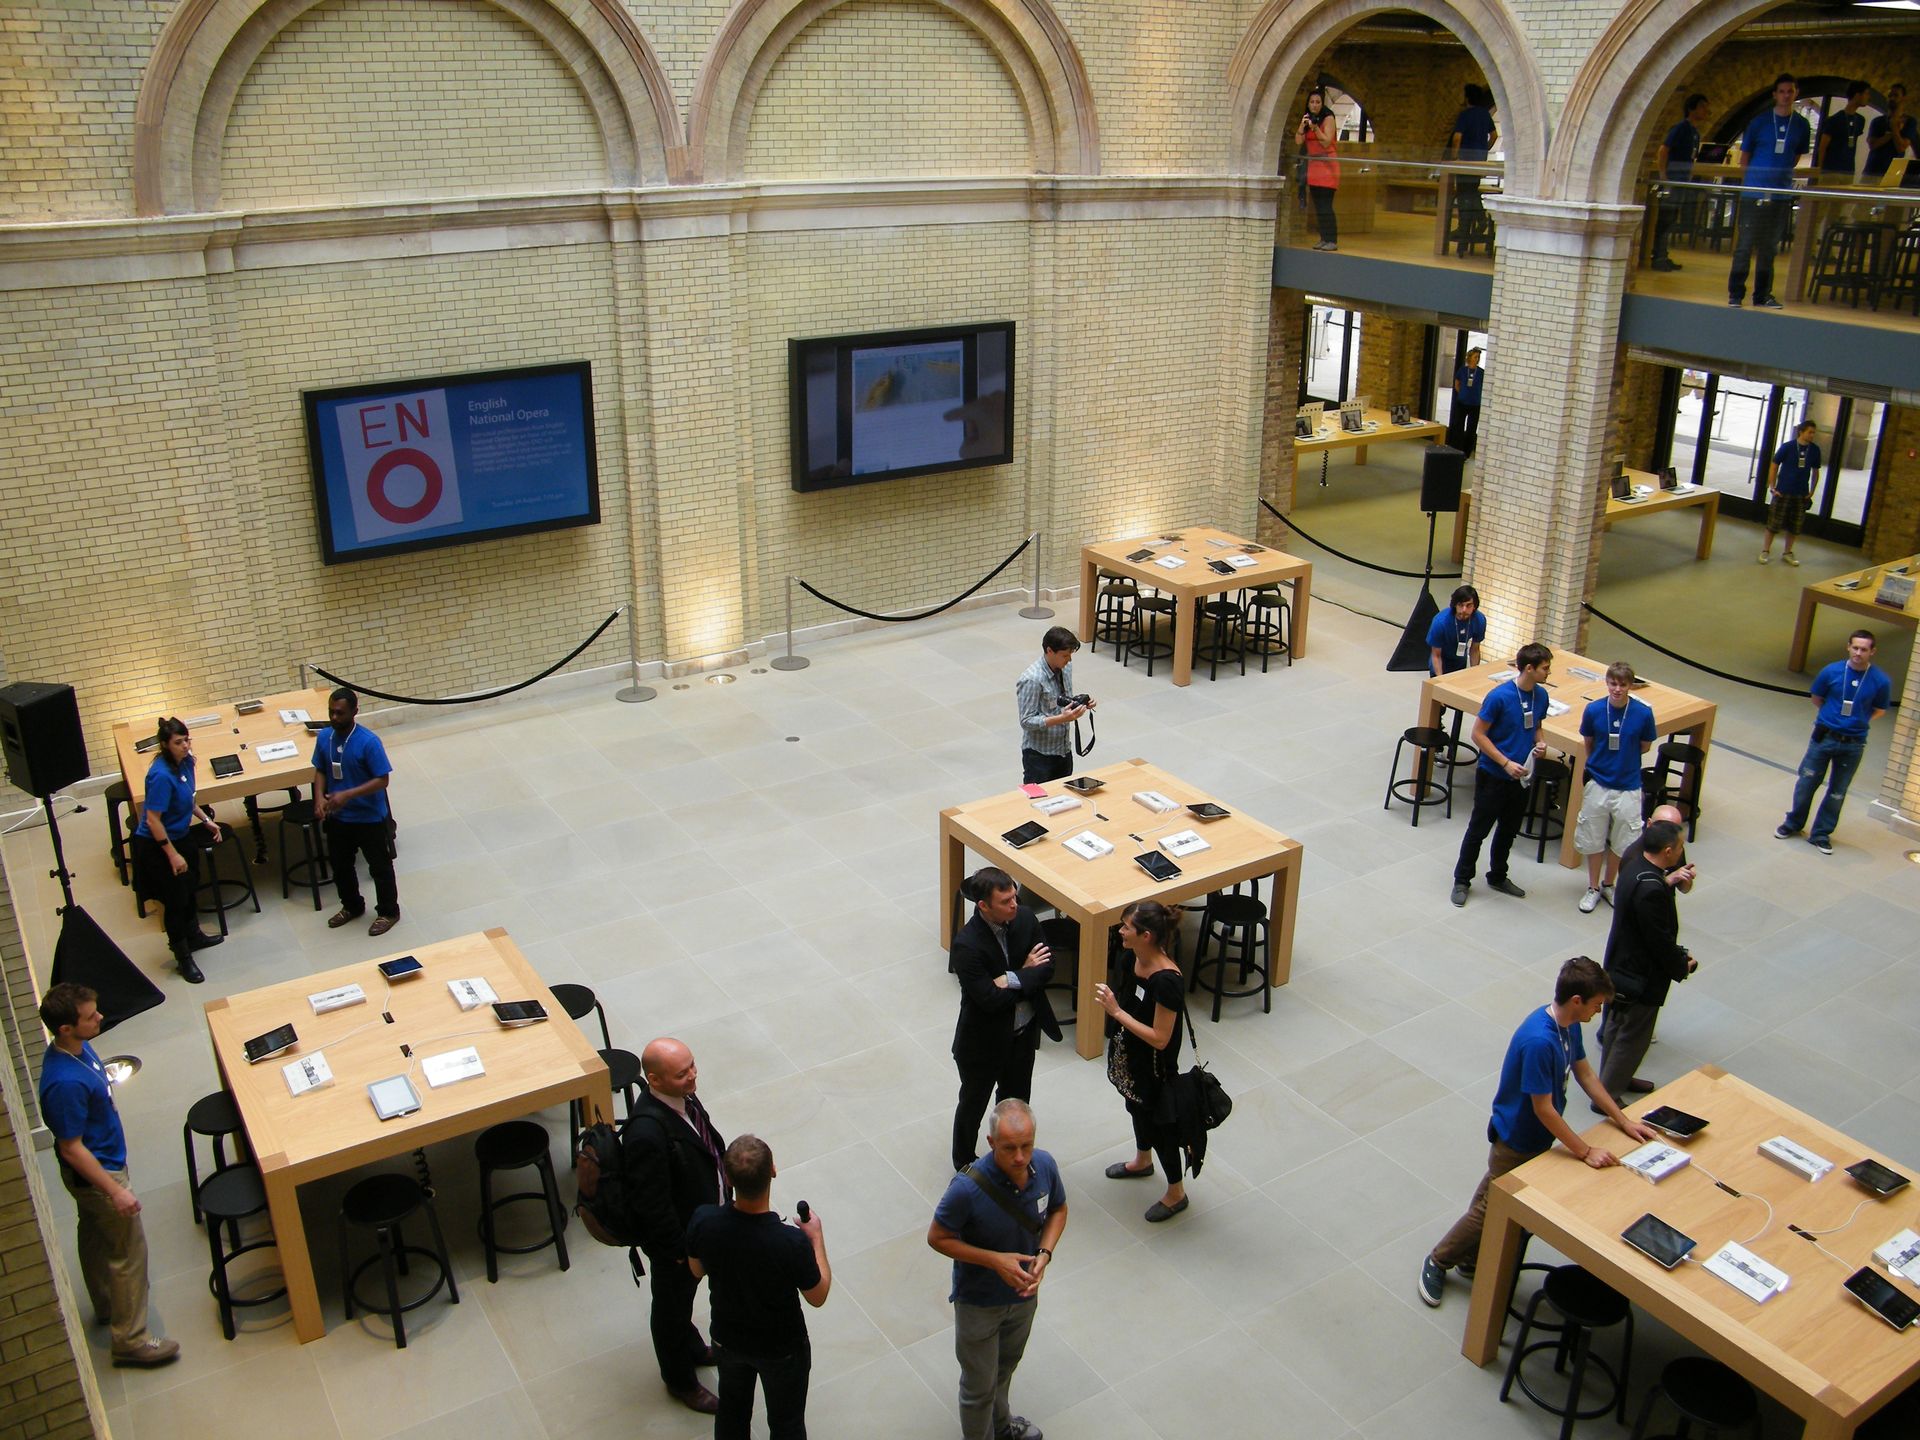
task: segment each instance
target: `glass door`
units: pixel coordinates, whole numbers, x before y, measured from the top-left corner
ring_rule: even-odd
[[[1360,323],[1358,314],[1342,308],[1310,302],[1305,318],[1306,332],[1303,346],[1305,399],[1337,404],[1356,393]]]

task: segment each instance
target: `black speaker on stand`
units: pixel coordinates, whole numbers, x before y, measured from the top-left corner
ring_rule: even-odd
[[[164,1002],[165,996],[127,957],[75,899],[53,805],[55,792],[88,777],[90,771],[75,693],[71,685],[19,681],[0,688],[0,745],[10,783],[42,800],[54,856],[54,868],[48,875],[60,882],[65,903],[56,909],[62,921],[48,983],[78,983],[95,990],[103,1017],[102,1030]],[[112,1058],[138,1068],[137,1058],[119,1055]]]
[[[1438,513],[1459,511],[1465,458],[1464,452],[1446,445],[1428,445],[1424,456],[1420,505],[1429,520],[1429,534],[1421,592],[1386,669],[1399,672],[1427,671],[1432,657],[1425,636],[1440,608],[1431,595],[1434,548]]]

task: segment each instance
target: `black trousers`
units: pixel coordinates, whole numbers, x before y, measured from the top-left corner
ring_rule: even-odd
[[[1030,1022],[1025,1030],[1015,1035],[1000,1063],[963,1062],[955,1056],[961,1078],[952,1131],[952,1158],[956,1172],[972,1164],[980,1155],[981,1124],[990,1098],[1030,1100],[1033,1070],[1040,1032],[1039,1024]]]
[[[1504,880],[1507,876],[1509,854],[1523,818],[1528,790],[1519,782],[1503,774],[1495,774],[1476,766],[1474,806],[1467,830],[1462,842],[1454,873],[1456,883],[1469,884],[1475,876],[1482,846],[1490,830],[1493,838],[1487,873],[1488,880]]]
[[[365,903],[356,875],[356,856],[364,855],[376,894],[376,914],[396,918],[400,915],[393,859],[388,852],[387,822],[359,823],[341,821],[329,816],[323,827],[338,898],[343,909],[355,914],[364,913]]]
[[[1023,784],[1043,784],[1052,780],[1064,778],[1072,774],[1074,759],[1072,755],[1060,756],[1048,755],[1031,748],[1022,747]]]
[[[1317,226],[1322,243],[1332,244],[1337,242],[1337,222],[1335,212],[1335,191],[1333,187],[1310,186],[1309,189],[1315,211]]]
[[[1771,297],[1775,254],[1785,230],[1791,209],[1790,197],[1756,200],[1743,197],[1739,203],[1738,228],[1728,279],[1729,299],[1743,300],[1750,266],[1753,273],[1753,297],[1756,302]]]
[[[179,875],[174,875],[166,853],[143,827],[132,838],[132,860],[138,894],[162,905],[164,927],[170,948],[177,954],[186,952],[190,938],[198,929],[194,892],[198,877],[199,844],[193,829],[174,843],[174,850],[186,861],[186,868]]]
[[[1457,422],[1458,446],[1466,456],[1471,457],[1477,448],[1477,434],[1480,416],[1480,405],[1459,405],[1457,409]]]
[[[714,1426],[715,1440],[749,1440],[756,1378],[764,1388],[770,1440],[806,1440],[805,1410],[810,1379],[811,1345],[804,1338],[797,1349],[781,1356],[766,1356],[725,1345],[717,1350],[719,1407]]]
[[[1158,1125],[1150,1118],[1156,1102],[1126,1101],[1126,1107],[1131,1118],[1137,1150],[1153,1152],[1170,1186],[1182,1183],[1183,1175],[1179,1143],[1170,1127]]]
[[[699,1281],[684,1261],[649,1257],[651,1290],[650,1331],[663,1381],[671,1391],[686,1391],[699,1381],[695,1369],[705,1345],[691,1319]]]

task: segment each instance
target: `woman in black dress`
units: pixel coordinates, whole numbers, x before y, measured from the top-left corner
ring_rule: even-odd
[[[1173,1078],[1181,1041],[1184,981],[1178,966],[1169,956],[1175,920],[1166,906],[1144,900],[1125,909],[1119,929],[1120,942],[1134,958],[1126,993],[1117,994],[1105,984],[1095,986],[1095,999],[1120,1028],[1117,1054],[1108,1069],[1126,1100],[1137,1146],[1132,1162],[1117,1162],[1105,1169],[1108,1179],[1151,1177],[1156,1155],[1168,1182],[1165,1192],[1144,1214],[1148,1222],[1163,1222],[1187,1208],[1180,1148],[1169,1110],[1162,1105],[1164,1088]]]

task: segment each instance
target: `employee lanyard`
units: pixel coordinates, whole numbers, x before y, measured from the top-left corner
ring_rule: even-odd
[[[357,731],[357,721],[344,739],[334,733],[332,739],[331,776],[334,781],[344,780],[343,768],[344,750],[346,745]]]
[[[1855,673],[1850,666],[1843,663],[1843,671],[1840,688],[1840,712],[1842,716],[1851,716],[1854,705],[1864,681],[1866,672]],[[1854,676],[1853,696],[1847,694],[1847,679],[1850,674]]]
[[[1617,716],[1609,700],[1608,707],[1608,748],[1613,751],[1618,749],[1624,721],[1631,704],[1631,698],[1627,705],[1620,707]]]
[[[1535,715],[1531,694],[1519,688],[1516,681],[1514,687],[1519,699],[1522,716],[1523,730],[1533,730],[1535,723]]]
[[[1783,155],[1786,151],[1787,140],[1791,125],[1792,115],[1785,117],[1775,117],[1775,153]]]

